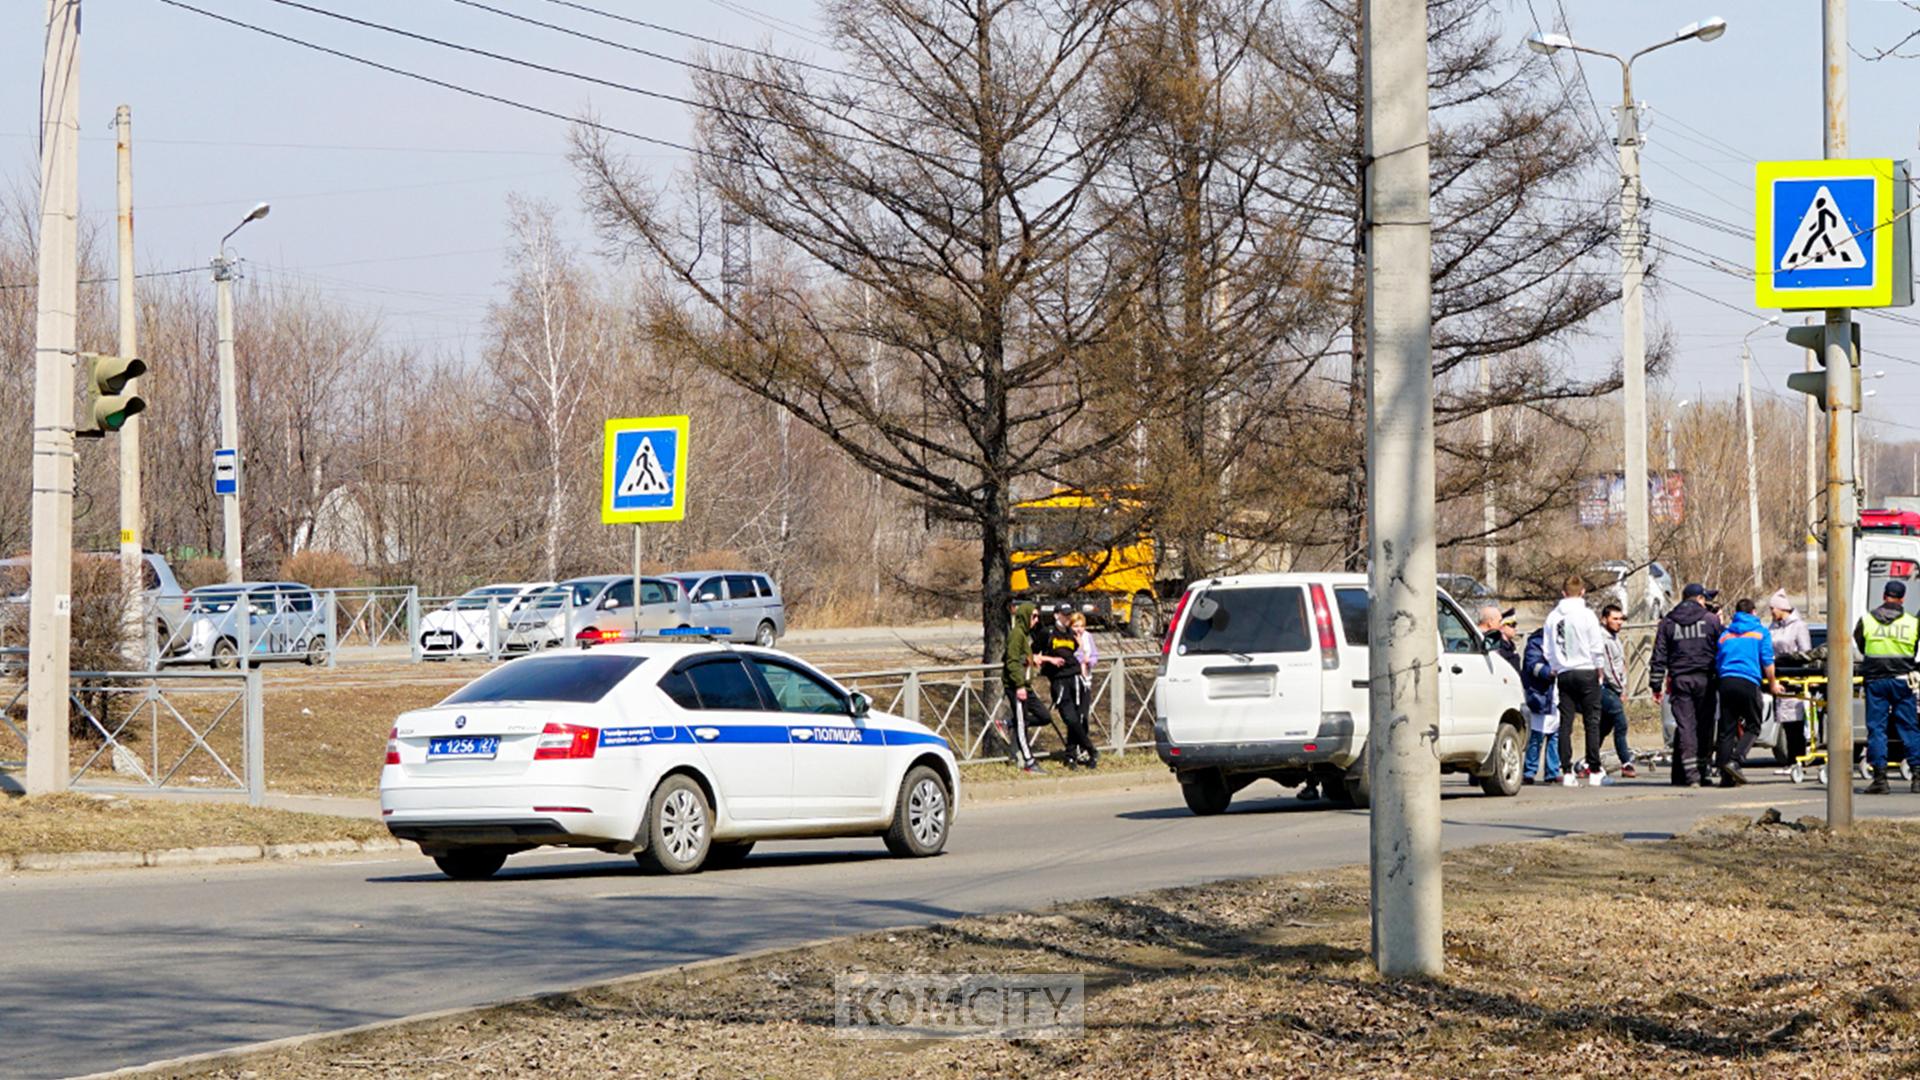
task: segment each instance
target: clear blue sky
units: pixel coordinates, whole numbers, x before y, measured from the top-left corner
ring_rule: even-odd
[[[339,300],[382,313],[392,339],[458,350],[478,339],[485,305],[502,276],[503,201],[509,191],[531,192],[560,204],[583,242],[562,124],[320,55],[151,0],[87,0],[81,63],[83,205],[104,224],[113,207],[111,118],[117,103],[134,107],[140,267],[153,270],[205,263],[217,238],[257,200],[271,200],[274,214],[238,236],[236,247],[258,273],[302,281]],[[1651,107],[1644,184],[1655,201],[1751,228],[1751,160],[1820,156],[1820,4],[1715,0],[1514,0],[1507,17],[1516,42],[1541,22],[1566,22],[1582,44],[1625,53],[1660,39],[1690,20],[1721,13],[1732,27],[1718,42],[1680,44],[1641,60],[1635,71],[1637,96]],[[690,127],[685,107],[445,51],[261,0],[192,0],[195,6],[572,115],[590,103],[608,123],[682,142]],[[671,94],[686,90],[688,73],[676,65],[552,34],[447,0],[314,0],[321,7]],[[1668,383],[1677,396],[1727,396],[1737,383],[1739,339],[1756,321],[1746,280],[1669,256],[1650,315],[1673,329],[1680,352]],[[593,5],[728,42],[771,45],[832,61],[818,39],[813,5],[796,0],[591,0]],[[0,180],[32,186],[43,3],[19,0],[0,8]],[[1920,61],[1856,62],[1852,66],[1852,149],[1856,156],[1920,157]],[[1920,438],[1920,328],[1866,318],[1867,347],[1911,360],[1868,359],[1888,372],[1872,410],[1914,429],[1884,432],[1889,439]],[[534,0],[489,0],[496,5],[673,56],[692,56],[695,43]],[[1751,242],[1655,210],[1653,236],[1689,258],[1747,267]],[[1853,0],[1852,41],[1864,50],[1894,41],[1916,23],[1912,11],[1887,0]],[[1607,130],[1620,85],[1612,62],[1563,56],[1555,62],[1568,79],[1588,78]],[[1802,358],[1771,330],[1754,337],[1761,392],[1780,390]],[[1593,366],[1617,356],[1617,315],[1606,313],[1574,353]],[[676,153],[635,144],[664,173],[680,161]]]

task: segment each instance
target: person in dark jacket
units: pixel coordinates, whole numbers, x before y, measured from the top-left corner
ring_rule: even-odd
[[[1714,733],[1717,703],[1715,699],[1716,657],[1722,626],[1705,604],[1715,596],[1698,583],[1690,583],[1683,589],[1682,600],[1657,625],[1649,675],[1655,701],[1661,703],[1671,694],[1671,709],[1675,724],[1673,765],[1671,783],[1677,786],[1711,785],[1712,756],[1717,742]]]
[[[1098,753],[1089,736],[1087,713],[1086,690],[1081,680],[1080,641],[1073,628],[1072,612],[1063,605],[1055,608],[1053,624],[1036,643],[1036,652],[1040,653],[1050,684],[1054,709],[1066,727],[1066,762],[1069,768],[1097,765]]]
[[[1478,628],[1484,639],[1492,641],[1494,651],[1509,663],[1517,673],[1521,670],[1522,659],[1514,641],[1516,626],[1511,609],[1504,612],[1495,604],[1486,604],[1480,608]]]
[[[1747,784],[1741,766],[1761,723],[1763,686],[1778,699],[1784,692],[1775,677],[1775,660],[1771,633],[1755,614],[1755,603],[1749,599],[1741,599],[1729,624],[1718,640],[1716,659],[1721,722],[1716,757],[1723,787]]]
[[[1523,783],[1534,784],[1543,750],[1546,760],[1545,783],[1553,784],[1562,782],[1562,762],[1556,735],[1559,723],[1556,681],[1545,651],[1545,631],[1543,627],[1535,631],[1527,638],[1520,674],[1529,718],[1529,736],[1524,758]]]
[[[1854,629],[1854,640],[1862,658],[1861,667],[1866,708],[1867,744],[1866,753],[1872,776],[1866,794],[1888,793],[1887,765],[1889,720],[1901,738],[1914,774],[1909,790],[1920,794],[1920,723],[1916,723],[1916,702],[1910,676],[1916,671],[1916,651],[1920,649],[1920,619],[1904,611],[1905,583],[1890,579],[1884,587],[1883,604],[1861,617]]]

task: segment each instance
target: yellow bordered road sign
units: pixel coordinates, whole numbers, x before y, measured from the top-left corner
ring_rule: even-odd
[[[1890,159],[1839,159],[1802,161],[1761,161],[1756,165],[1755,273],[1756,307],[1798,309],[1894,307],[1912,304],[1911,226],[1907,211],[1912,202],[1907,162]]]
[[[688,416],[610,419],[605,422],[603,457],[604,461],[602,519],[605,524],[678,521],[685,518],[688,440]]]

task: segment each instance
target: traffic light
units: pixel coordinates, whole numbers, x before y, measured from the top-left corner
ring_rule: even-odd
[[[91,426],[75,433],[87,437],[102,437],[107,432],[120,430],[128,418],[144,411],[146,401],[136,394],[125,392],[130,381],[145,373],[146,366],[140,358],[87,353],[83,354],[89,366],[93,390],[91,406]]]
[[[1824,369],[1791,373],[1786,380],[1789,389],[1811,395],[1823,409],[1828,406],[1827,385],[1828,372]],[[1821,364],[1825,366],[1825,328],[1822,323],[1788,328],[1786,338],[1790,343],[1813,351]],[[1853,382],[1853,411],[1859,412],[1862,403],[1860,362],[1861,350],[1861,330],[1859,322],[1851,322],[1851,348],[1849,368]]]

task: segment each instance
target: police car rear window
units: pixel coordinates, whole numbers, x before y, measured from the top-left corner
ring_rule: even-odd
[[[526,701],[576,703],[593,703],[602,699],[612,688],[644,662],[644,657],[620,655],[595,654],[532,658],[511,663],[496,669],[453,694],[443,704],[470,704]]]

